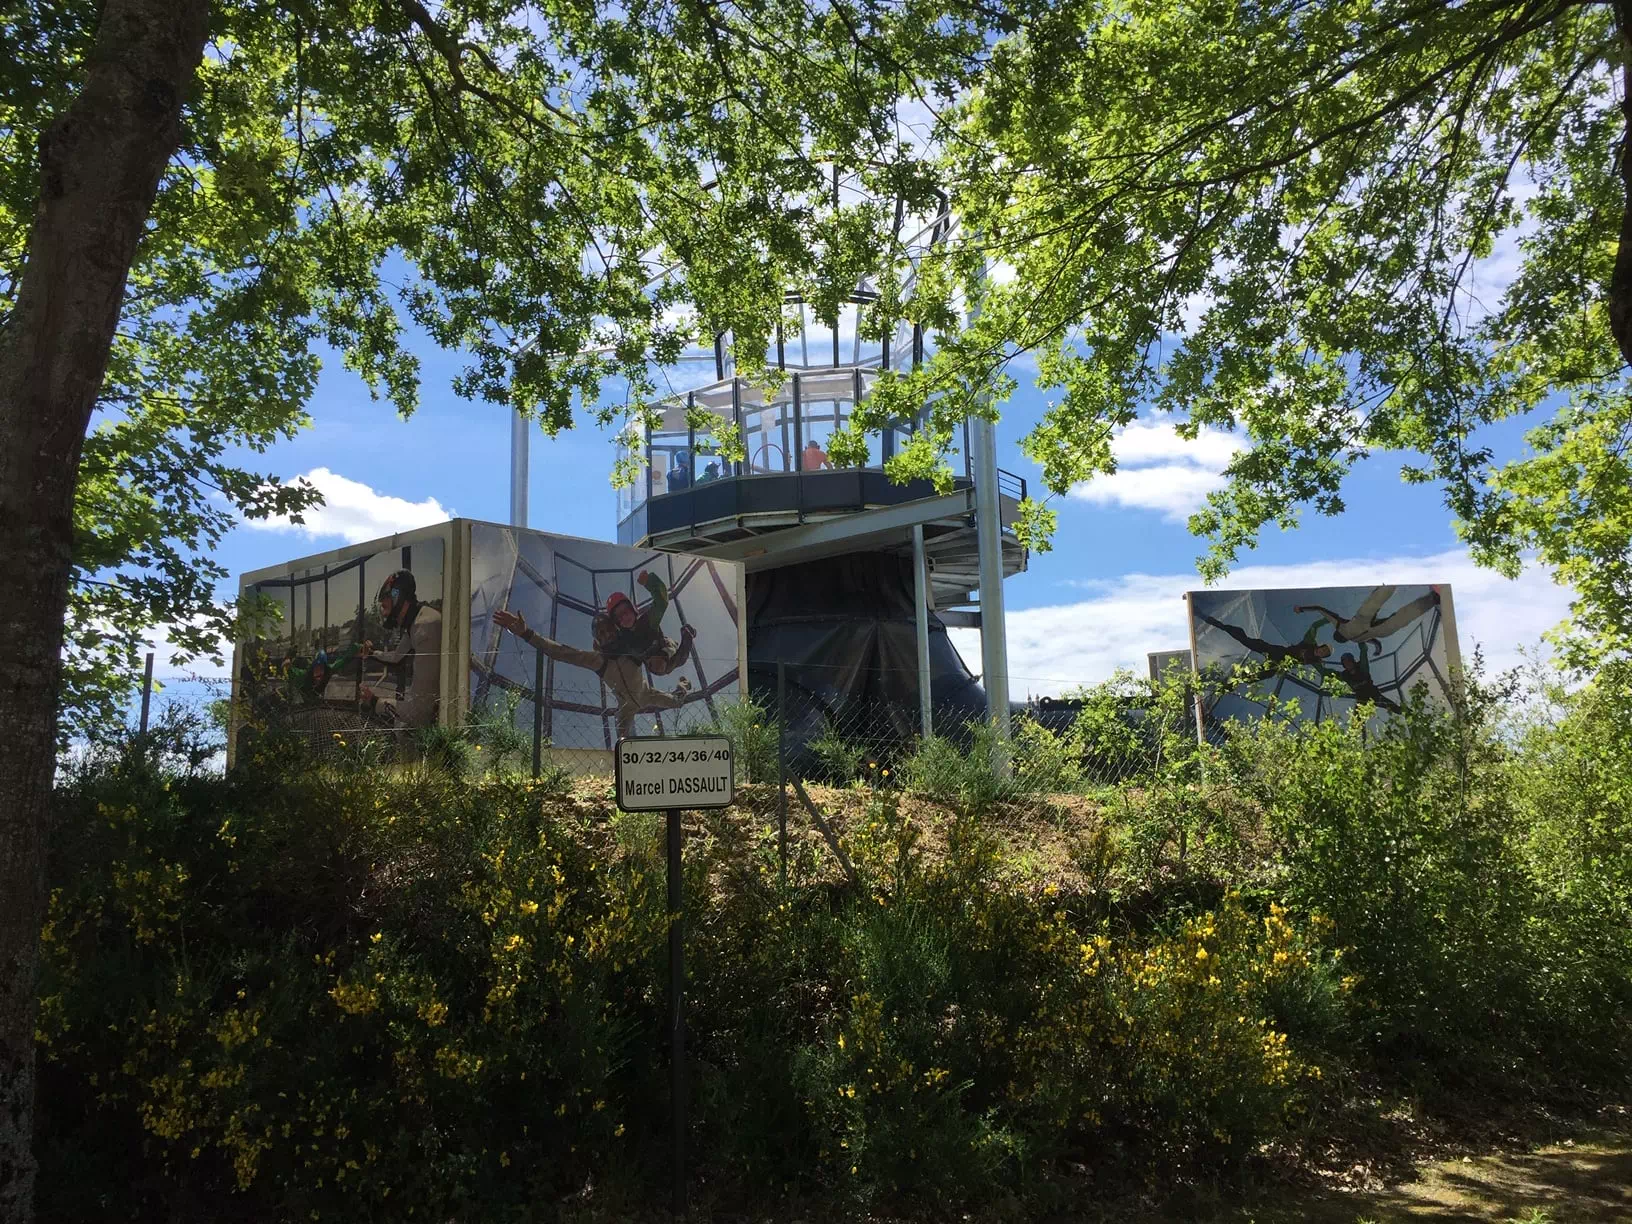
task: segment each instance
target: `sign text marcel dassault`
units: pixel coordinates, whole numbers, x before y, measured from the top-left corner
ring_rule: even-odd
[[[618,741],[616,760],[617,806],[627,811],[726,807],[734,800],[733,750],[727,737],[672,737],[626,738]]]

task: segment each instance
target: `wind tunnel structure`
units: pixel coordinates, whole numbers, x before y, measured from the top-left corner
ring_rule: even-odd
[[[742,567],[737,563],[457,519],[444,524],[294,560],[242,576],[239,599],[271,613],[258,634],[236,644],[229,765],[259,737],[273,736],[322,757],[370,748],[410,759],[434,745],[436,729],[476,728],[471,743],[508,721],[528,747],[537,725],[550,761],[578,773],[610,773],[612,748],[620,734],[675,734],[715,720],[724,704],[739,699],[744,656]],[[627,606],[631,627],[620,632],[612,615],[618,604]]]
[[[827,726],[838,727],[850,740],[886,744],[908,738],[920,731],[919,670],[911,558],[882,553],[854,553],[763,571],[750,576],[747,610],[750,690],[773,702],[780,683],[785,691],[789,732],[799,744],[820,736]],[[932,613],[927,634],[932,705],[941,734],[956,733],[969,719],[984,716],[988,699],[954,647],[943,624]]]
[[[635,484],[619,491],[617,541],[625,546],[669,550],[740,562],[745,570],[747,667],[751,689],[762,702],[773,703],[779,665],[799,724],[789,729],[800,744],[815,736],[824,720],[850,724],[872,709],[880,737],[955,730],[988,713],[988,694],[969,672],[945,633],[948,625],[982,629],[982,671],[997,679],[994,715],[1008,716],[1002,580],[1025,569],[1028,557],[1014,530],[1026,482],[998,469],[991,424],[978,419],[965,422],[955,443],[951,490],[939,493],[929,480],[894,484],[883,468],[926,425],[927,409],[868,434],[865,465],[836,469],[827,456],[831,436],[845,428],[884,370],[912,371],[935,353],[936,335],[903,319],[879,336],[863,335],[863,314],[880,296],[875,286],[863,280],[829,323],[816,320],[807,302],[791,293],[765,360],[782,375],[770,390],[740,377],[733,337],[725,332],[658,371],[659,383],[674,390],[658,407],[655,425],[629,437],[644,467]],[[896,203],[894,232],[909,234],[907,293],[922,259],[949,237],[952,220],[943,200],[931,216],[912,218]],[[728,461],[708,429],[695,426],[701,410],[736,426],[744,457]],[[859,184],[834,174],[833,203],[863,199]]]

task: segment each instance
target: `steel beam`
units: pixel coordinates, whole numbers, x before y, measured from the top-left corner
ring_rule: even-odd
[[[510,479],[510,526],[523,529],[528,527],[529,510],[528,503],[530,420],[518,411],[512,411]]]
[[[1000,511],[994,425],[984,417],[972,417],[969,422],[971,456],[974,466],[974,485],[979,573],[979,604],[981,616],[982,679],[988,698],[988,713],[1000,733],[1000,741],[1006,744],[1011,729],[1010,722],[1004,606],[1003,530]],[[1006,753],[1000,749],[993,767],[1006,774],[1008,767]]]
[[[929,651],[928,596],[929,585],[922,523],[915,523],[911,528],[914,587],[914,603],[921,732],[926,739],[933,735],[931,672]]]
[[[696,550],[712,557],[743,562],[748,573],[827,556],[908,545],[911,528],[950,520],[953,525],[971,510],[971,491],[963,490],[955,493],[857,513],[850,513]],[[668,547],[653,540],[653,547]]]

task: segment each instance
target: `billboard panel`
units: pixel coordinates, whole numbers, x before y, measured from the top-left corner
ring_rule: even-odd
[[[325,750],[333,739],[367,733],[409,743],[412,734],[438,721],[443,709],[444,607],[448,558],[446,541],[434,531],[366,545],[257,572],[242,582],[240,596],[267,600],[278,614],[259,637],[240,644],[237,653],[238,698],[245,715],[237,735],[267,730],[306,735],[314,747]]]
[[[1431,699],[1447,701],[1459,661],[1450,586],[1434,584],[1249,591],[1196,591],[1187,593],[1197,668],[1227,676],[1239,669],[1240,681],[1209,710],[1211,718],[1259,717],[1269,702],[1297,699],[1300,718],[1316,720],[1349,713],[1362,701],[1372,702],[1380,719],[1399,710],[1410,692],[1426,684]]]
[[[729,562],[478,523],[469,524],[469,684],[472,710],[494,709],[509,700],[517,726],[531,734],[536,702],[544,736],[559,762],[565,753],[608,752],[621,735],[677,734],[714,719],[722,703],[738,699],[741,652],[741,567]],[[535,693],[539,657],[543,662],[542,696]]]
[[[1148,652],[1147,661],[1150,677],[1153,683],[1164,684],[1169,678],[1187,676],[1193,672],[1192,653],[1187,649]]]

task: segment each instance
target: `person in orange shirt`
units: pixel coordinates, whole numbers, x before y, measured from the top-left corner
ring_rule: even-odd
[[[826,453],[815,440],[811,439],[806,445],[802,454],[802,469],[806,471],[814,471],[829,468],[830,464]]]

